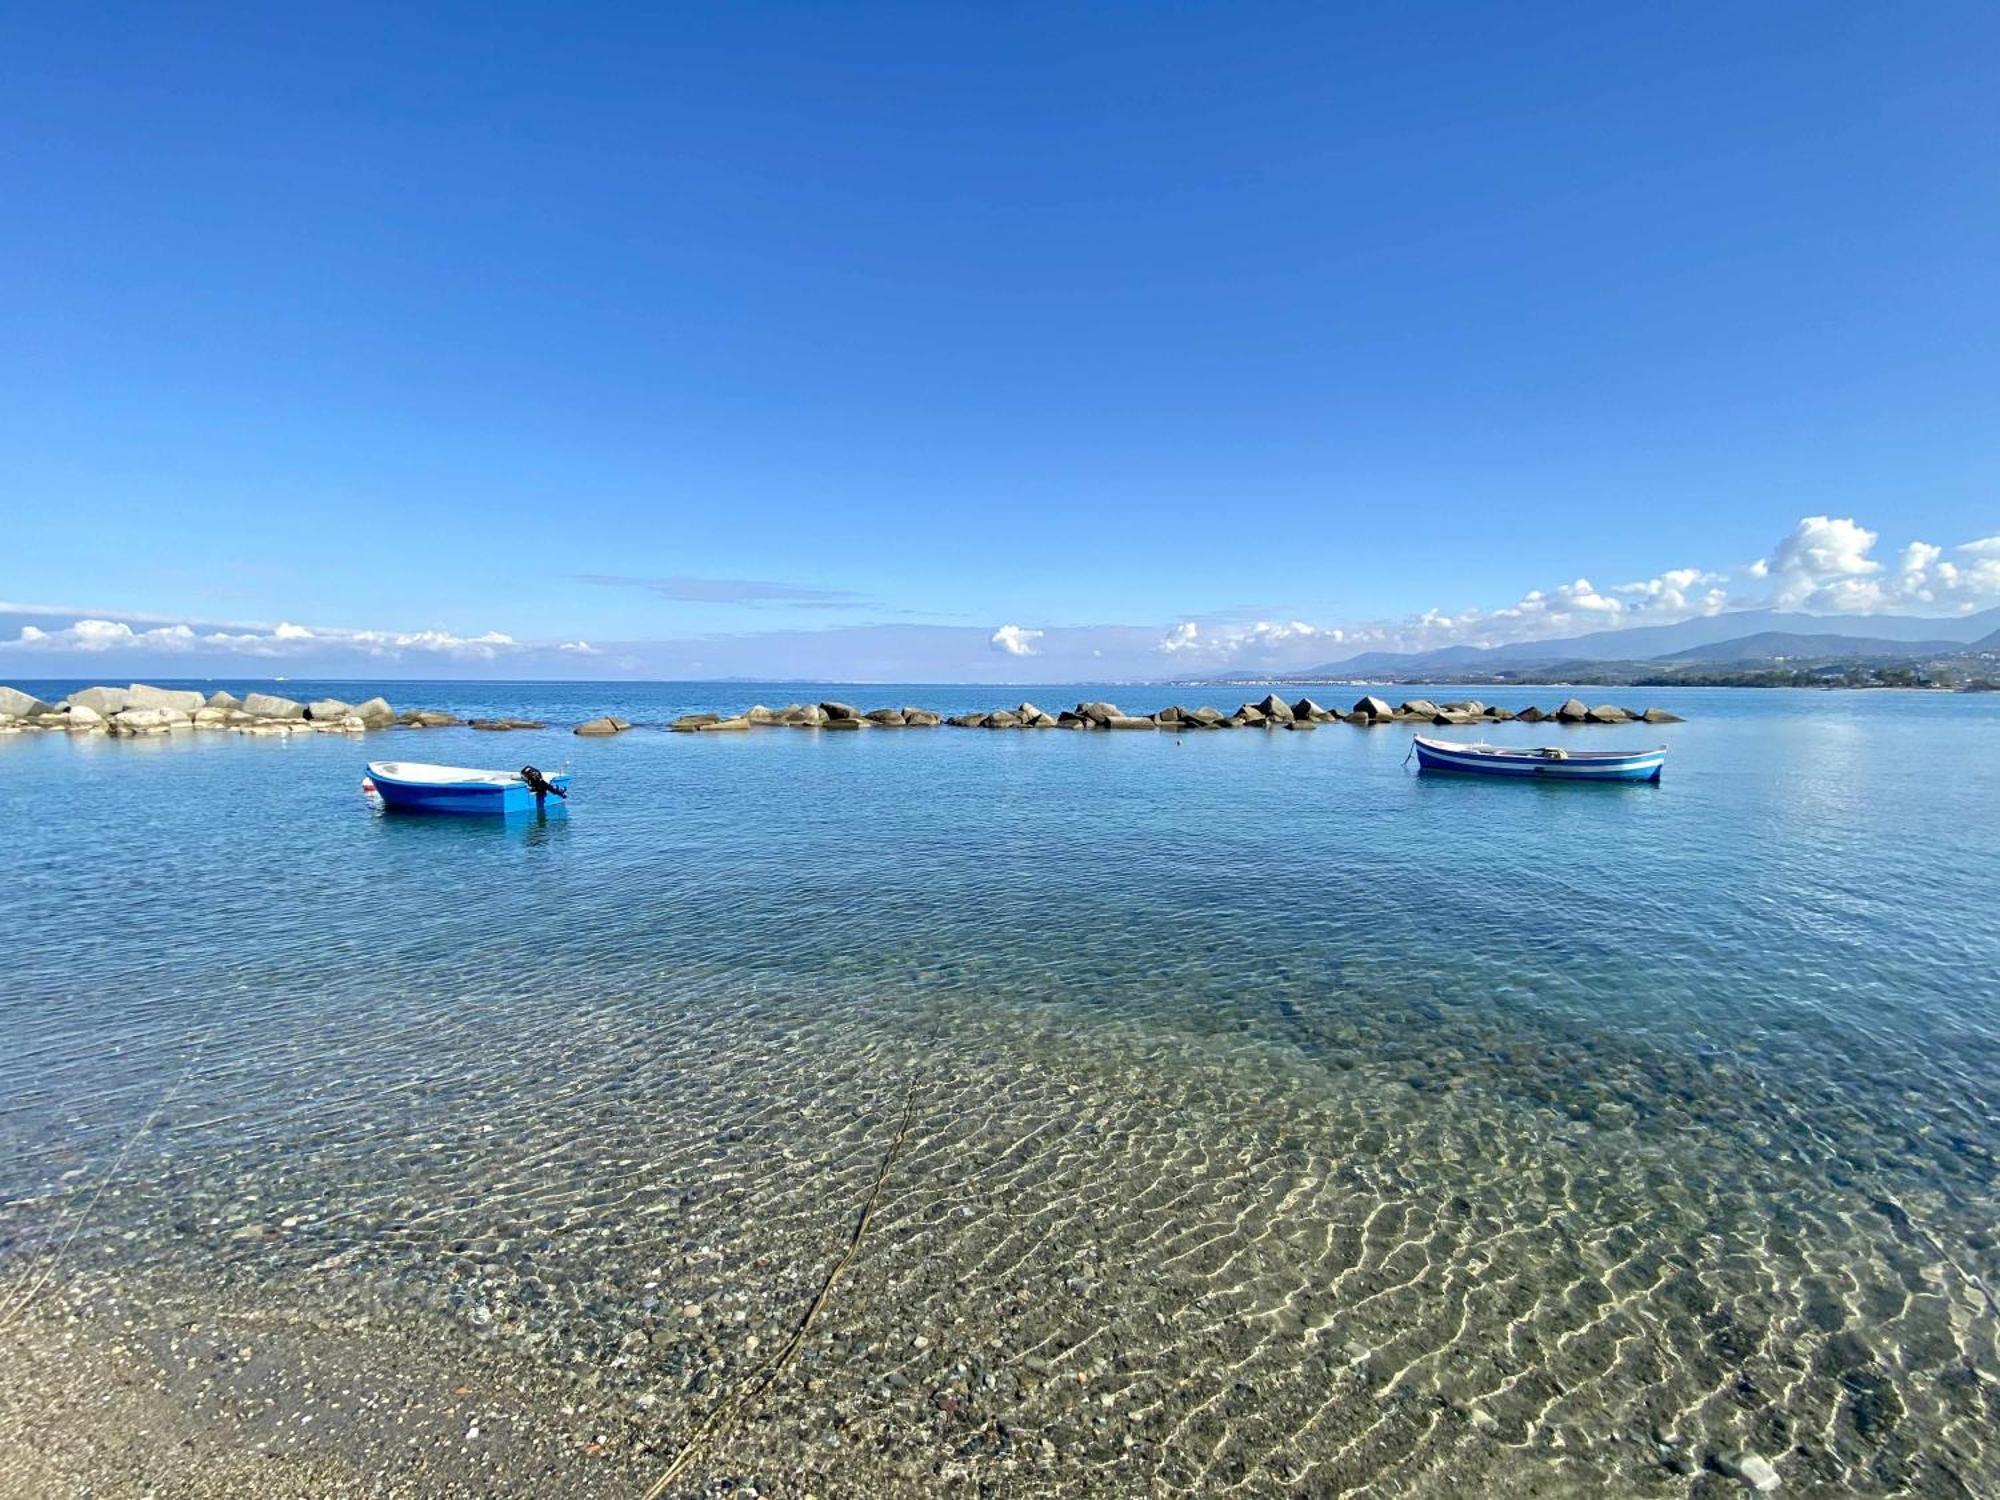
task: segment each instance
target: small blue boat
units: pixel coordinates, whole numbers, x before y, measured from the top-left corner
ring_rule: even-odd
[[[1558,747],[1501,747],[1478,742],[1454,742],[1415,736],[1413,745],[1421,769],[1428,771],[1580,781],[1659,782],[1667,747],[1636,751],[1574,751]]]
[[[546,775],[529,765],[517,773],[406,762],[369,762],[367,784],[390,810],[432,813],[495,815],[532,812],[564,804],[570,779],[567,773]]]

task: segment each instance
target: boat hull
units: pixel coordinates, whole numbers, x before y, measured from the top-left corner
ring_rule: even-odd
[[[529,813],[567,806],[562,798],[535,793],[518,777],[499,784],[491,781],[423,781],[396,777],[375,764],[369,768],[369,778],[386,809],[399,812],[453,815],[500,816]],[[565,773],[547,776],[549,785],[567,790],[569,778]]]
[[[1666,753],[1664,748],[1630,752],[1588,752],[1559,758],[1545,757],[1534,751],[1515,752],[1472,749],[1417,737],[1414,747],[1420,768],[1426,771],[1543,780],[1614,782],[1660,782]]]

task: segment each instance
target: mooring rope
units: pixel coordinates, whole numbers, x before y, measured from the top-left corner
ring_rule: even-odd
[[[914,1114],[918,1072],[914,1067],[906,1084],[901,1122],[882,1160],[847,1243],[784,1346],[727,1401],[716,1405],[688,1437],[670,1465],[644,1494],[643,1500],[659,1500],[692,1462],[704,1444],[747,1407],[764,1395],[795,1359],[837,1283],[855,1257],[877,1209],[885,1181],[906,1140]],[[943,1031],[941,1022],[931,1044]]]

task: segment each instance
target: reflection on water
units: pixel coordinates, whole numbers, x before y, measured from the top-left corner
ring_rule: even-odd
[[[115,1272],[275,1299],[379,1305],[475,1330],[541,1367],[591,1372],[670,1447],[789,1334],[855,1219],[909,1098],[912,1124],[866,1246],[761,1416],[721,1438],[717,1473],[776,1463],[828,1494],[988,1480],[1030,1491],[1686,1493],[1688,1460],[1741,1446],[1773,1458],[1792,1493],[1978,1493],[1996,1486],[1995,1099],[2000,706],[1974,699],[1689,693],[1662,786],[1596,787],[1414,776],[1403,731],[1107,736],[926,731],[576,740],[569,813],[509,820],[391,818],[360,799],[357,745],[210,739],[0,747],[0,814],[54,832],[0,850],[11,1067],[0,1074],[0,1294],[53,1267],[57,1286]],[[477,764],[480,736],[430,731],[425,757]],[[589,704],[652,723],[710,701]],[[969,706],[916,688],[879,700]]]

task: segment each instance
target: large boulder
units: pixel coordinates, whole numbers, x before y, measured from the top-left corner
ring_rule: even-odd
[[[1544,720],[1547,716],[1539,707],[1531,705],[1514,714],[1516,722],[1529,723],[1538,723]]]
[[[982,717],[980,726],[989,729],[1008,729],[1021,727],[1022,722],[1018,715],[1009,710],[1001,709],[989,713]]]
[[[1331,716],[1327,710],[1309,697],[1303,697],[1290,706],[1295,719],[1311,722],[1320,722]]]
[[[880,708],[866,712],[865,718],[882,727],[906,727],[906,717],[900,708]]]
[[[0,686],[0,717],[25,717],[29,715],[50,712],[52,705],[10,686]]]
[[[1682,716],[1654,707],[1648,707],[1639,717],[1644,722],[1651,724],[1663,724],[1684,722]]]
[[[103,715],[86,705],[71,704],[68,713],[63,716],[67,727],[72,730],[86,730],[98,728],[104,724],[105,720]]]
[[[783,714],[782,721],[785,725],[793,727],[818,727],[824,725],[829,719],[824,709],[816,705],[794,705],[787,708]]]
[[[1552,717],[1561,722],[1570,723],[1580,723],[1586,721],[1590,711],[1588,706],[1581,700],[1575,697],[1570,697],[1557,707]]]
[[[1153,719],[1148,717],[1125,715],[1112,715],[1104,721],[1102,727],[1113,730],[1155,730],[1159,727]]]
[[[938,727],[942,718],[936,712],[916,707],[906,707],[902,710],[905,727]]]
[[[1097,727],[1105,727],[1110,719],[1125,717],[1121,710],[1114,704],[1102,701],[1078,703],[1073,711],[1077,716]]]
[[[1312,731],[1317,729],[1318,725],[1313,719],[1295,717],[1290,720],[1284,721],[1282,727],[1288,731]]]
[[[1255,706],[1247,703],[1240,706],[1232,717],[1239,725],[1250,727],[1262,726],[1266,720],[1261,710]]]
[[[294,700],[271,694],[255,692],[245,695],[242,704],[243,710],[261,718],[286,719],[299,719],[305,717],[305,707]]]
[[[671,732],[695,732],[719,722],[721,716],[711,713],[695,713],[681,716],[675,719],[669,726]]]
[[[859,721],[864,717],[859,710],[848,704],[828,701],[818,705],[827,722],[842,721]]]
[[[1358,700],[1353,706],[1350,714],[1360,716],[1371,721],[1386,721],[1392,719],[1395,711],[1383,698],[1373,695],[1367,695]]]
[[[242,701],[225,690],[217,690],[206,699],[204,706],[225,711],[233,711],[242,708]]]
[[[983,727],[986,714],[978,712],[969,712],[951,716],[945,720],[946,724],[952,727]]]
[[[1440,712],[1440,707],[1434,701],[1422,698],[1405,701],[1396,711],[1398,717],[1432,719]]]
[[[1631,722],[1635,717],[1628,709],[1613,705],[1600,705],[1591,708],[1588,712],[1586,722],[1597,724],[1618,724]]]
[[[1255,705],[1266,719],[1280,723],[1290,722],[1294,716],[1292,707],[1274,693],[1270,693]]]
[[[827,730],[856,731],[872,727],[870,721],[863,717],[847,718],[835,718],[830,716],[820,727]],[[709,727],[735,727],[726,721],[723,725]],[[747,720],[742,723],[748,727]]]
[[[74,706],[84,706],[107,719],[128,707],[128,695],[125,689],[96,686],[78,690],[68,695],[67,702]]]
[[[1182,723],[1207,728],[1219,727],[1224,717],[1220,711],[1210,706],[1202,706],[1182,715]]]
[[[1441,712],[1456,713],[1477,717],[1485,713],[1486,707],[1481,700],[1461,700],[1442,705]]]
[[[391,705],[378,695],[358,705],[353,709],[353,715],[361,719],[367,728],[385,728],[395,722],[396,715]]]
[[[580,724],[574,728],[573,733],[580,736],[607,736],[614,735],[630,727],[629,722],[610,716],[601,716]]]
[[[120,736],[145,735],[170,732],[176,721],[187,722],[171,710],[156,708],[128,708],[109,718],[107,725],[108,732]]]
[[[443,711],[411,709],[397,716],[397,722],[408,728],[428,728],[458,726],[464,722],[458,715]]]
[[[314,721],[336,722],[355,713],[355,706],[331,697],[310,703],[305,710],[305,718]]]
[[[204,706],[206,701],[202,692],[191,690],[171,690],[133,682],[127,689],[127,706],[133,708],[146,708],[166,710],[188,716]]]
[[[1498,722],[1511,721],[1515,716],[1513,711],[1504,707],[1488,705],[1485,711],[1485,717]]]

